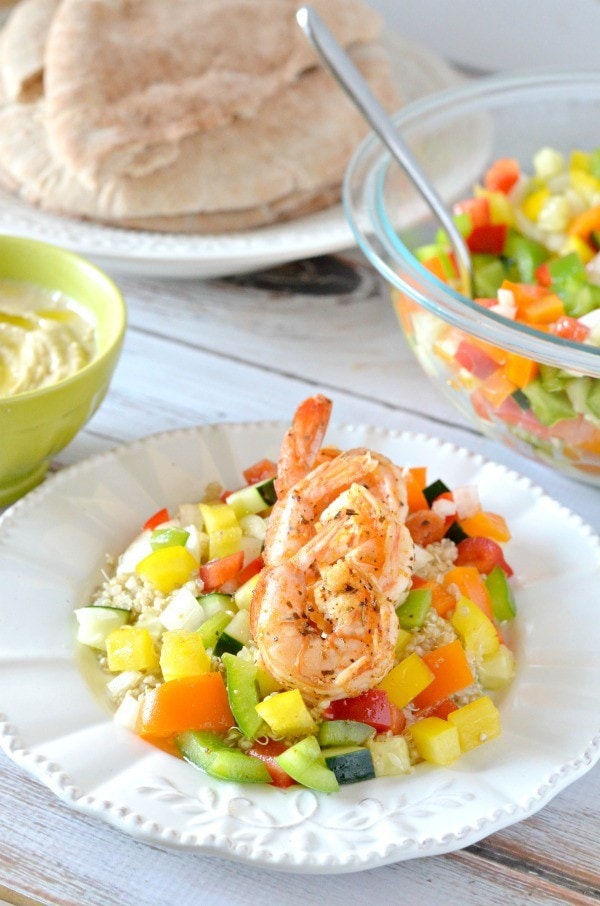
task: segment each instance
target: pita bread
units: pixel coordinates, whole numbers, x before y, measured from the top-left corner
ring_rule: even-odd
[[[44,55],[47,37],[54,15],[59,5],[59,0],[23,0],[12,12],[2,33],[2,40],[0,46],[0,79],[2,83],[2,95],[6,100],[26,103],[41,97],[43,88],[42,79],[44,64]]]
[[[366,131],[365,122],[326,72],[315,67],[263,103],[260,118],[237,120],[226,127],[185,137],[179,144],[177,158],[166,167],[141,177],[105,176],[93,190],[53,156],[47,136],[45,101],[32,105],[11,104],[0,111],[0,168],[8,180],[19,186],[22,197],[47,209],[139,228],[178,231],[220,231],[252,227],[325,207],[337,200],[345,166],[354,147]],[[385,105],[390,109],[399,103],[387,55],[375,45],[351,49],[353,58]]]
[[[0,38],[0,180],[24,199],[50,211],[133,228],[177,232],[226,232],[251,228],[319,210],[338,201],[344,170],[352,150],[366,131],[364,121],[334,81],[324,72],[295,22],[296,0],[159,0],[21,0]],[[401,105],[387,56],[371,38],[380,28],[378,17],[358,0],[314,0],[317,8],[342,40],[354,42],[349,51],[384,105],[391,110]],[[202,11],[206,34],[181,37],[183,17],[169,32],[165,24],[175,11],[186,11],[187,25]],[[55,85],[54,101],[70,97],[73,109],[64,106],[59,116],[46,94],[49,82]],[[55,128],[61,120],[72,144],[72,156],[64,155]],[[88,34],[94,23],[97,37],[84,54],[75,36]],[[55,54],[70,33],[73,46],[61,46],[70,64],[62,67]],[[64,80],[76,57],[82,74],[70,84]],[[95,86],[87,74],[88,59],[102,70]],[[115,18],[130,23],[120,36],[112,34]],[[258,34],[250,31],[250,21],[261,23]],[[100,58],[112,48],[107,67]],[[273,21],[264,21],[263,11],[270,10]],[[153,7],[153,23],[146,16]]]
[[[177,156],[181,140],[198,132],[213,133],[237,120],[263,119],[261,111],[266,101],[316,63],[314,52],[295,21],[296,0],[111,0],[62,0],[51,25],[46,50],[45,96],[47,101],[47,128],[52,153],[90,186],[108,176],[145,176],[170,165]],[[382,27],[378,14],[358,0],[317,0],[314,4],[343,45],[373,42]]]

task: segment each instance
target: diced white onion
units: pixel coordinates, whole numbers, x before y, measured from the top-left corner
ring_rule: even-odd
[[[113,700],[117,699],[124,693],[134,688],[142,677],[142,673],[135,670],[127,670],[114,676],[107,684],[106,688]]]
[[[249,514],[239,518],[239,524],[242,530],[243,536],[253,537],[263,541],[266,535],[267,521],[258,515],[253,514]]]
[[[179,520],[182,525],[187,526],[191,525],[195,526],[198,530],[202,530],[203,526],[203,519],[198,503],[186,503],[179,506]]]
[[[140,707],[140,702],[131,693],[127,693],[113,716],[114,721],[121,726],[131,731],[135,731]]]
[[[190,534],[186,542],[185,547],[199,563],[201,559],[201,541],[200,532],[194,524],[187,524],[184,529]]]
[[[515,299],[513,291],[509,289],[505,288],[499,288],[497,291],[497,298],[499,303],[504,306],[511,307],[516,307]]]
[[[431,510],[439,516],[443,518],[454,515],[457,511],[455,501],[444,498],[440,499],[434,500],[431,506]]]
[[[459,519],[466,518],[472,516],[479,511],[481,507],[479,495],[477,486],[473,485],[459,487],[453,490],[453,496],[456,506],[456,512]]]
[[[245,566],[260,556],[263,548],[263,541],[253,536],[244,536],[244,534],[240,540],[240,547],[244,554],[244,558],[243,565]]]
[[[116,576],[134,573],[138,563],[152,552],[150,542],[151,530],[145,530],[132,542],[120,556],[118,560],[116,571]]]
[[[517,312],[516,306],[512,306],[504,304],[500,302],[492,306],[491,305],[489,310],[499,315],[511,320],[515,320]]]
[[[196,631],[205,619],[204,609],[189,589],[184,586],[174,593],[167,606],[161,614],[159,618],[161,625],[168,630]]]

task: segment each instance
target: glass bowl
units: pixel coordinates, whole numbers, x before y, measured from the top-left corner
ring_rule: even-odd
[[[345,212],[359,246],[389,285],[392,302],[406,338],[427,375],[479,431],[521,453],[576,478],[600,485],[600,418],[581,404],[591,390],[600,397],[600,348],[541,331],[485,308],[440,280],[420,263],[411,250],[433,241],[441,225],[376,137],[370,134],[357,149],[346,172],[343,193]],[[540,148],[550,146],[568,156],[573,149],[589,151],[600,147],[600,73],[570,73],[553,70],[478,79],[418,101],[398,112],[393,120],[401,134],[447,206],[473,195],[473,189],[493,161],[504,156],[518,159],[525,172],[531,173],[533,156]],[[520,387],[507,395],[488,393],[484,375],[462,366],[455,356],[460,343],[473,346],[501,364],[507,353],[541,364],[545,374],[558,375],[560,381],[577,381],[578,410],[556,420],[553,416],[540,421]]]

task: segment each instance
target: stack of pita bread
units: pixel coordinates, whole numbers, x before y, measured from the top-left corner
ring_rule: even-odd
[[[298,0],[20,0],[0,35],[0,180],[27,201],[51,211],[139,229],[205,233],[241,230],[295,217],[338,202],[344,170],[353,149],[367,130],[361,117],[322,66],[295,21]],[[313,5],[363,73],[384,105],[391,110],[401,105],[387,56],[378,42],[382,24],[377,14],[359,0],[313,0]]]

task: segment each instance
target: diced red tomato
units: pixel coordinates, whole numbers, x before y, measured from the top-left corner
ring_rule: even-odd
[[[435,716],[443,719],[447,719],[448,715],[454,711],[458,710],[458,706],[450,699],[444,699],[431,708],[427,710],[426,715],[429,716]]]
[[[152,530],[161,524],[169,520],[170,518],[167,508],[162,508],[151,516],[143,525],[143,530]]]
[[[445,516],[443,516],[445,525],[445,531],[447,531],[450,527],[457,519],[456,509],[453,513],[450,513]],[[447,500],[454,503],[453,495],[451,491],[447,491],[440,494],[436,497],[434,503],[439,500]],[[438,512],[438,515],[442,515],[442,514]]]
[[[466,242],[469,249],[472,253],[485,254],[493,254],[500,255],[504,250],[508,233],[508,225],[503,223],[499,224],[492,224],[488,224],[475,227],[472,231],[466,238]]]
[[[513,158],[500,158],[491,165],[484,177],[484,184],[485,188],[491,191],[497,191],[507,194],[517,182],[520,176],[520,166],[518,161]]]
[[[537,283],[542,286],[546,287],[550,286],[552,282],[552,278],[548,264],[548,262],[544,262],[538,266],[535,271],[535,278]]]
[[[355,697],[340,699],[332,702],[326,713],[330,719],[351,720],[361,721],[375,728],[378,733],[390,730],[397,734],[403,732],[405,721],[404,716],[400,710],[391,703],[385,690],[371,689]]]
[[[497,362],[481,348],[466,340],[464,340],[459,343],[455,353],[455,360],[464,368],[476,377],[483,380],[491,375],[499,366]]]
[[[469,198],[457,203],[453,206],[453,213],[458,214],[468,214],[473,229],[490,224],[491,218],[489,199],[483,195],[479,197]]]
[[[491,418],[499,418],[508,424],[518,426],[531,433],[543,439],[549,438],[550,434],[549,429],[541,423],[530,409],[522,409],[510,395],[494,410],[488,409]]]
[[[276,761],[276,756],[281,755],[287,747],[283,742],[271,739],[265,744],[255,743],[249,751],[249,754],[263,761],[271,777],[273,785],[282,788],[289,787],[295,783],[294,779],[283,770]]]
[[[264,564],[262,556],[258,556],[241,569],[241,571],[237,574],[236,579],[240,586],[242,585],[255,575],[260,572]]]
[[[501,547],[498,543],[489,538],[478,536],[473,536],[460,541],[457,546],[457,556],[455,566],[474,566],[482,575],[488,575],[495,566],[500,566],[510,578],[513,574],[513,570],[506,561]]]
[[[212,560],[200,566],[199,573],[200,579],[202,580],[205,592],[214,590],[226,582],[236,577],[242,568],[243,564],[244,555],[243,551],[237,551],[222,558]]]
[[[560,317],[557,321],[550,325],[550,332],[557,336],[578,342],[584,342],[588,337],[590,333],[590,329],[584,324],[577,319],[567,315]]]
[[[243,472],[244,477],[248,484],[253,484],[276,477],[277,473],[277,464],[268,458],[263,458],[247,468]]]

